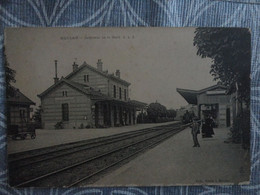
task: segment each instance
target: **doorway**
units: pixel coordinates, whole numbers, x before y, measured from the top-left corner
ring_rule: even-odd
[[[227,108],[226,111],[226,126],[229,127],[230,127],[230,108]]]

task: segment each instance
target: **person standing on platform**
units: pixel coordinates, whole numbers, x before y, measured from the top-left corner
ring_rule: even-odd
[[[210,115],[206,118],[205,122],[206,128],[205,137],[212,137],[213,134],[214,136],[213,125],[213,120],[211,116]]]
[[[199,130],[199,125],[197,120],[195,119],[197,118],[193,118],[193,120],[191,126],[191,131],[193,139],[194,144],[193,147],[200,147],[200,145],[198,141],[197,135],[200,133]]]

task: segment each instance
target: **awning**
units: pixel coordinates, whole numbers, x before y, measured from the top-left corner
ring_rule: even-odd
[[[206,93],[208,95],[216,95],[225,94],[226,88],[225,86],[218,84],[199,90],[182,89],[178,88],[176,89],[179,94],[190,104],[198,105],[197,104],[197,97],[199,94]]]
[[[190,104],[192,104],[196,105],[197,103],[197,96],[198,92],[193,90],[181,89],[178,88],[176,89],[179,94]]]

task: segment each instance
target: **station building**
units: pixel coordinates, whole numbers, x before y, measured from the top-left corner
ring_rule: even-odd
[[[7,96],[6,103],[7,106],[6,109],[8,131],[12,130],[10,129],[15,129],[14,126],[15,126],[21,130],[27,131],[27,127],[26,125],[30,122],[30,114],[32,110],[31,106],[36,104],[26,96],[18,89],[13,87],[14,91],[14,94],[11,96]],[[10,133],[12,132],[7,132]]]
[[[55,61],[56,73],[54,80],[54,84],[37,96],[41,99],[41,104],[43,112],[42,115],[42,127],[48,129],[53,129],[56,123],[62,122],[64,128],[77,128],[100,127],[106,127],[128,125],[136,124],[136,112],[146,107],[146,103],[134,100],[130,100],[129,93],[129,89],[130,83],[120,78],[120,70],[116,71],[115,75],[103,70],[103,62],[99,59],[97,63],[97,67],[93,67],[85,62],[79,67],[75,62],[72,66],[72,72],[65,77],[57,78],[57,61]]]
[[[199,118],[202,119],[209,115],[213,117],[214,121],[216,122],[219,127],[228,127],[231,125],[233,116],[235,109],[234,98],[232,94],[228,94],[227,92],[227,88],[224,86],[217,84],[218,85],[211,86],[200,90],[196,90],[184,89],[177,88],[177,92],[190,104],[198,106],[197,107],[197,112]]]

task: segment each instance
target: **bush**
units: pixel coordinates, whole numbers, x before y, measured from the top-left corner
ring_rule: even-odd
[[[58,122],[54,125],[55,129],[63,129],[64,127],[63,122],[61,121],[59,122]]]
[[[79,129],[84,129],[84,124],[82,122],[81,125],[80,124]]]

